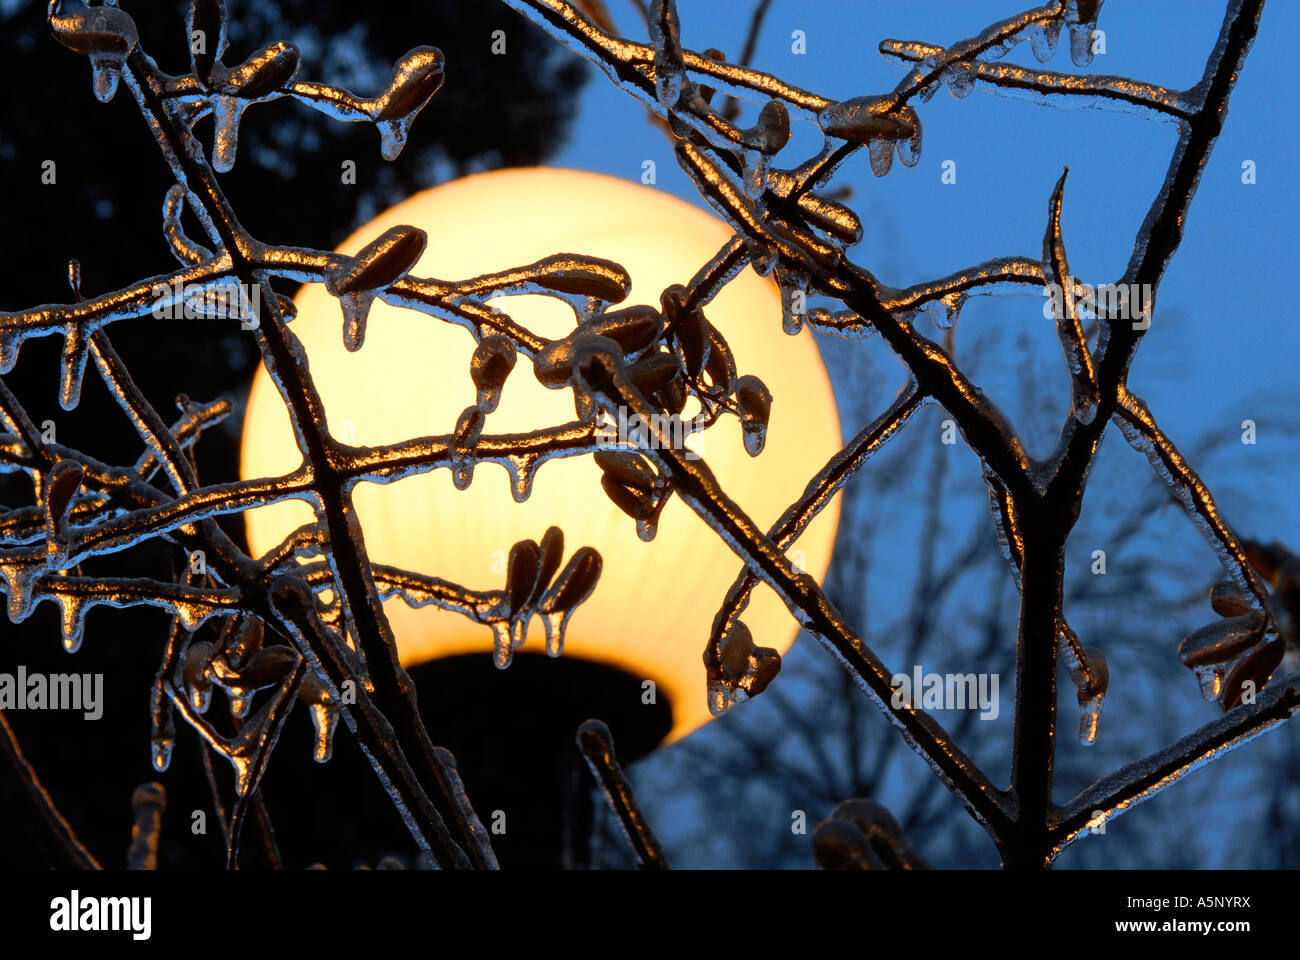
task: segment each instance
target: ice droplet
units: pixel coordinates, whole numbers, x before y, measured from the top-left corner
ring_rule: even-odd
[[[1100,718],[1104,694],[1099,694],[1094,696],[1082,698],[1079,703],[1080,716],[1078,730],[1079,742],[1086,747],[1095,744],[1098,735]]]
[[[513,498],[518,504],[527,501],[531,493],[536,466],[538,462],[536,456],[526,456],[512,455],[507,458],[507,467],[511,480]]]
[[[565,627],[573,610],[565,611],[554,611],[542,614],[545,633],[547,655],[551,657],[559,657],[563,651]]]
[[[340,295],[339,300],[343,315],[343,341],[346,349],[350,352],[355,352],[363,346],[368,315],[376,295],[375,289],[368,289]]]
[[[58,601],[61,609],[61,630],[63,646],[68,653],[76,653],[80,648],[84,634],[85,605],[80,599],[66,596],[60,596]]]
[[[169,768],[175,745],[174,738],[167,736],[151,738],[151,761],[155,770],[160,773],[164,772]]]
[[[901,138],[897,141],[896,148],[899,161],[905,166],[910,167],[914,166],[919,162],[922,148],[922,129],[920,120],[915,111],[908,107],[906,119],[913,129],[912,135],[907,138]]]
[[[1223,690],[1223,683],[1226,673],[1226,665],[1221,664],[1206,664],[1196,667],[1194,671],[1199,684],[1201,695],[1204,700],[1211,701],[1217,700]]]
[[[1045,27],[1038,23],[1031,24],[1027,32],[1033,54],[1040,63],[1046,63],[1053,59],[1061,27],[1061,21],[1053,18]]]
[[[328,762],[332,756],[334,733],[337,728],[340,715],[340,709],[336,702],[330,701],[323,703],[312,703],[311,708],[312,721],[315,731],[315,744],[313,758],[318,763]]]
[[[16,562],[0,565],[0,574],[5,580],[8,599],[8,613],[11,623],[19,623],[27,617],[31,610],[35,583],[40,571],[33,565]]]
[[[1092,23],[1071,23],[1069,27],[1071,58],[1074,64],[1079,67],[1086,67],[1090,65],[1093,59],[1092,44],[1092,33],[1096,21]]]
[[[458,460],[451,467],[453,484],[456,490],[464,491],[471,485],[474,471],[474,462],[466,460]]]
[[[650,542],[655,539],[657,532],[658,513],[656,512],[650,515],[645,515],[641,516],[636,519],[636,526],[638,537],[645,542]]]
[[[895,146],[895,141],[883,138],[873,138],[869,143],[868,149],[870,166],[873,175],[877,177],[884,177],[891,169]]]
[[[503,619],[491,621],[490,625],[494,635],[494,665],[499,669],[506,669],[511,663],[513,650],[512,646],[511,627],[510,621]]]
[[[970,94],[975,86],[976,75],[970,64],[957,63],[947,68],[941,77],[947,84],[950,94],[955,98],[959,99],[964,98]]]
[[[394,119],[376,122],[375,126],[379,130],[381,138],[381,156],[388,161],[393,161],[401,154],[414,119],[413,115]]]

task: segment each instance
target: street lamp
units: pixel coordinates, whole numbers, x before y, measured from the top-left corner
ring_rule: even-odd
[[[565,533],[566,551],[595,546],[605,560],[599,584],[569,625],[561,658],[546,659],[541,629],[536,624],[508,670],[492,670],[492,631],[458,614],[390,599],[385,604],[403,662],[415,680],[433,736],[456,750],[481,817],[487,818],[471,773],[474,762],[507,750],[498,739],[528,739],[554,719],[568,755],[576,722],[597,714],[609,724],[626,759],[687,735],[709,720],[702,652],[716,609],[742,565],[724,542],[679,499],[666,504],[653,542],[639,539],[635,522],[605,497],[591,456],[552,460],[538,471],[528,500],[515,503],[505,470],[481,464],[468,490],[456,490],[446,469],[356,490],[355,501],[371,561],[435,575],[479,590],[502,587],[510,546],[556,525]],[[657,189],[587,172],[533,167],[476,175],[422,192],[383,213],[348,238],[338,249],[350,255],[395,225],[410,224],[427,231],[428,244],[412,276],[459,279],[519,266],[562,252],[594,255],[623,264],[633,281],[625,306],[657,303],[664,287],[686,282],[731,238],[731,230],[706,212]],[[303,343],[334,435],[363,447],[452,432],[458,413],[475,400],[469,369],[473,338],[459,326],[376,301],[360,352],[345,350],[339,304],[320,283],[303,287],[291,329]],[[774,396],[766,447],[757,459],[746,454],[738,421],[728,416],[691,442],[736,501],[764,528],[773,523],[841,444],[831,386],[811,333],[784,334],[778,289],[746,268],[705,310],[733,350],[739,371],[759,376]],[[241,475],[246,478],[287,474],[301,462],[283,405],[264,369],[259,369],[250,394],[243,436]],[[525,432],[575,419],[571,391],[545,389],[522,357],[483,433]],[[560,338],[574,329],[573,310],[554,300],[530,294],[494,302],[525,327],[546,338]],[[744,616],[757,644],[787,651],[797,627],[774,592],[760,585]],[[292,500],[246,513],[250,548],[259,554],[311,518],[308,506]],[[829,562],[839,511],[832,502],[797,541],[790,556],[799,567],[821,580]]]

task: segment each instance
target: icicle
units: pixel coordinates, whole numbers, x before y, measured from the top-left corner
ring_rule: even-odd
[[[969,95],[975,87],[976,74],[972,66],[964,63],[955,63],[946,69],[942,75],[942,79],[947,84],[949,92],[954,98],[961,99]]]
[[[64,649],[69,653],[77,653],[82,643],[84,635],[84,625],[86,608],[83,600],[77,597],[61,594],[58,598],[61,614],[61,633]]]
[[[507,468],[511,481],[511,492],[515,502],[520,503],[527,501],[531,493],[535,472],[539,459],[536,455],[525,455],[511,454],[506,457]]]
[[[1207,701],[1217,700],[1223,691],[1223,683],[1226,673],[1226,666],[1221,663],[1198,665],[1194,670],[1202,698]]]
[[[1061,27],[1061,19],[1052,19],[1047,24],[1033,23],[1028,27],[1027,32],[1033,54],[1040,63],[1050,62],[1054,57]]]
[[[896,141],[896,149],[899,161],[905,166],[910,167],[914,166],[919,162],[922,146],[922,126],[918,115],[913,108],[907,107],[899,114],[912,129],[911,135],[905,138],[901,137]]]
[[[1087,673],[1078,662],[1071,665],[1070,675],[1077,688],[1077,699],[1080,712],[1078,734],[1080,743],[1085,746],[1094,745],[1098,734],[1103,700],[1108,689],[1109,673],[1107,662],[1101,651],[1094,648],[1085,648],[1083,653],[1087,666]]]
[[[881,177],[886,176],[891,168],[895,147],[895,141],[880,138],[874,138],[869,141],[868,150],[871,171],[874,176]]]
[[[318,763],[328,762],[332,756],[334,733],[337,728],[340,715],[340,707],[332,701],[311,704],[311,715],[315,733],[314,760]]]
[[[510,620],[491,620],[490,625],[494,635],[494,664],[497,669],[507,669],[512,660],[513,650]]]
[[[237,97],[216,96],[212,97],[214,128],[212,154],[213,169],[220,173],[229,172],[235,166],[238,144],[239,124],[247,102]]]
[[[43,571],[37,565],[20,561],[0,562],[0,575],[5,579],[8,601],[7,605],[10,621],[15,624],[24,621],[31,611],[36,580]]]
[[[151,736],[151,763],[156,772],[162,773],[168,769],[174,752],[175,740],[173,736]]]

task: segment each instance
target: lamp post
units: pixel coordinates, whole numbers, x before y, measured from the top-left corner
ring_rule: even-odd
[[[572,733],[581,720],[597,715],[609,724],[625,761],[687,735],[709,720],[702,650],[718,605],[742,566],[723,541],[676,498],[666,505],[651,543],[640,540],[635,522],[607,499],[590,456],[550,461],[537,472],[529,499],[516,504],[505,470],[481,464],[467,490],[456,490],[448,470],[357,488],[354,500],[371,559],[482,589],[503,586],[510,546],[558,525],[570,551],[584,545],[599,549],[604,561],[600,582],[568,627],[562,657],[547,658],[540,629],[533,629],[506,671],[492,668],[492,631],[455,613],[388,600],[385,609],[432,735],[456,753],[471,797],[490,830],[494,810],[504,813],[505,833],[492,837],[502,862],[579,863],[585,791],[572,792],[577,803],[563,804],[565,773],[577,759]],[[429,242],[413,276],[459,279],[527,264],[558,252],[590,254],[623,264],[633,281],[625,304],[657,304],[664,287],[688,281],[732,236],[728,227],[695,206],[648,187],[586,172],[535,167],[477,175],[422,192],[377,217],[346,240],[339,250],[350,255],[391,227],[407,223],[426,230]],[[302,288],[291,330],[303,342],[334,436],[362,447],[451,432],[459,412],[475,400],[468,364],[474,341],[462,327],[375,302],[363,349],[353,354],[344,349],[339,303],[319,284]],[[771,525],[841,444],[830,383],[810,333],[782,333],[778,288],[747,269],[706,307],[710,321],[725,335],[741,372],[759,375],[774,397],[766,447],[757,459],[746,454],[738,422],[727,417],[690,443],[741,506],[761,525]],[[266,372],[260,368],[248,399],[240,471],[245,478],[289,473],[301,462],[283,406]],[[522,359],[483,431],[495,434],[523,432],[575,419],[571,391],[545,389]],[[744,616],[757,644],[787,651],[797,626],[774,593],[760,585]],[[497,304],[527,329],[556,339],[573,330],[573,312],[562,303],[533,295],[505,298]],[[249,546],[263,552],[312,517],[306,504],[288,501],[247,513]],[[795,564],[820,580],[829,562],[838,513],[837,501],[825,509],[790,551]]]

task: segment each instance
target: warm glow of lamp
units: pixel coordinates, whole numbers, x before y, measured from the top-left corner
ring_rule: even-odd
[[[673,707],[673,740],[708,721],[702,653],[715,611],[742,565],[719,537],[676,497],[665,507],[654,542],[641,542],[632,519],[608,500],[600,487],[601,470],[586,456],[548,462],[539,469],[529,501],[514,503],[505,471],[491,463],[479,466],[467,491],[456,491],[445,469],[384,485],[363,484],[354,497],[371,559],[488,590],[504,586],[506,556],[515,541],[540,538],[550,524],[564,529],[566,556],[583,544],[596,547],[605,559],[600,583],[569,624],[563,656],[609,664],[654,682]],[[458,279],[523,265],[557,252],[589,254],[622,263],[634,281],[625,305],[654,304],[665,286],[687,282],[732,235],[723,223],[693,205],[649,187],[586,172],[537,168],[477,175],[422,192],[377,217],[346,240],[339,250],[350,255],[394,225],[411,224],[428,232],[428,245],[412,276]],[[453,431],[458,413],[475,400],[468,365],[474,342],[465,328],[376,301],[361,352],[344,350],[340,307],[320,283],[303,287],[291,329],[303,342],[335,436],[364,446]],[[747,456],[737,420],[727,416],[693,443],[735,500],[764,528],[771,525],[842,442],[831,387],[811,333],[783,334],[777,287],[746,268],[705,310],[735,354],[739,372],[759,375],[774,397],[766,448],[758,459]],[[433,607],[412,609],[398,598],[385,603],[404,664],[493,649],[490,628]],[[301,463],[282,403],[264,370],[259,369],[250,396],[243,437],[241,473],[244,478],[289,473]],[[520,432],[574,420],[572,391],[544,389],[522,355],[484,434]],[[757,644],[788,650],[798,630],[776,595],[760,584],[744,616]],[[493,302],[539,335],[558,339],[576,323],[571,309],[552,299],[528,295]],[[311,517],[308,506],[296,501],[253,510],[246,516],[251,549],[264,552]],[[839,510],[832,503],[796,543],[790,555],[805,570],[821,580],[829,562]],[[535,621],[520,652],[544,650],[542,625]]]

